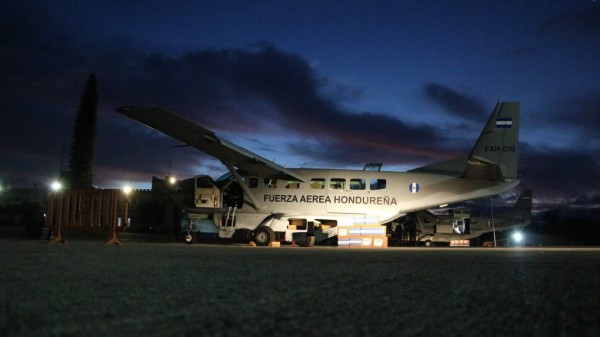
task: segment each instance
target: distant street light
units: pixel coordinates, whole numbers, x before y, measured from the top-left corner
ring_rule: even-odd
[[[123,204],[122,208],[123,212],[122,216],[123,220],[123,228],[126,229],[129,225],[128,211],[129,201],[129,196],[132,191],[132,187],[129,185],[125,185],[122,190],[125,196],[123,199]]]
[[[54,181],[53,183],[52,181],[51,187],[52,191],[57,192],[61,190],[62,188],[62,184],[58,181]]]
[[[177,179],[175,177],[171,176],[170,176],[168,180],[171,185],[174,185],[177,181]]]
[[[516,244],[520,244],[522,241],[524,237],[522,233],[519,231],[517,231],[513,233],[513,239]]]

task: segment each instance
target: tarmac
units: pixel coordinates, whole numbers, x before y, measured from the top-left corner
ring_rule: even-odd
[[[101,240],[73,240],[65,244],[17,239],[0,239],[0,336],[11,336],[371,336],[600,336],[600,248],[404,248],[370,249],[331,247],[252,247],[244,245],[202,244],[126,241],[120,246],[105,246]]]

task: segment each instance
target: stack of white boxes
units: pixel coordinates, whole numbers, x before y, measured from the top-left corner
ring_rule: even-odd
[[[386,226],[380,226],[378,218],[357,218],[352,226],[342,226],[338,227],[338,247],[371,248],[388,248],[388,239],[386,235]]]

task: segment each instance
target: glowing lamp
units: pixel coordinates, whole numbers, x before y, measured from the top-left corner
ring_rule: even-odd
[[[62,184],[58,181],[53,181],[50,187],[51,187],[52,191],[57,192],[61,190],[62,188]]]

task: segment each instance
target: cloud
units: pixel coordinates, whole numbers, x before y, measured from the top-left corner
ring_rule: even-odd
[[[351,88],[323,75],[306,58],[268,44],[260,44],[247,48],[193,50],[175,55],[122,38],[100,41],[83,41],[66,33],[61,23],[30,5],[13,5],[0,13],[2,19],[9,20],[11,29],[0,31],[0,127],[2,176],[25,182],[37,182],[59,170],[63,147],[68,156],[71,131],[85,80],[92,71],[98,76],[100,100],[94,183],[101,186],[123,179],[141,181],[153,175],[164,176],[171,169],[184,176],[196,175],[198,167],[218,171],[214,160],[192,148],[172,148],[180,143],[113,112],[118,105],[162,105],[222,134],[234,134],[244,139],[260,140],[275,136],[276,140],[248,143],[270,159],[279,155],[271,144],[279,141],[288,153],[321,166],[357,166],[369,161],[382,161],[387,165],[428,163],[466,153],[474,140],[445,139],[448,133],[434,125],[406,123],[401,117],[415,112],[409,110],[392,112],[354,111],[345,105],[360,99],[360,88]],[[521,153],[522,186],[541,191],[570,200],[583,195],[592,196],[600,177],[595,157],[591,154],[531,148],[524,144]],[[442,83],[430,82],[423,86],[423,95],[452,115],[464,120],[482,122],[489,111],[476,96]],[[566,107],[551,116],[559,123],[585,122],[588,133],[597,139],[600,112],[597,93],[568,100]]]
[[[176,141],[144,128],[115,113],[114,109],[120,105],[159,105],[164,106],[218,132],[228,132],[255,137],[279,134],[297,154],[303,154],[302,139],[310,139],[316,146],[312,154],[323,160],[331,160],[335,163],[362,164],[367,158],[384,157],[392,163],[432,162],[432,158],[448,157],[463,149],[451,148],[436,128],[423,124],[414,126],[388,114],[371,112],[356,112],[344,107],[344,99],[357,99],[361,93],[355,88],[345,88],[343,84],[320,75],[308,60],[296,54],[285,52],[269,44],[260,44],[248,49],[209,49],[189,51],[176,56],[154,51],[148,52],[140,46],[119,37],[112,43],[87,41],[83,42],[65,33],[59,23],[43,12],[17,5],[11,9],[11,22],[19,34],[3,32],[0,56],[3,66],[0,72],[0,102],[3,144],[15,151],[60,155],[63,147],[69,148],[71,130],[85,79],[93,71],[98,77],[100,103],[95,161],[97,184],[102,184],[100,172],[125,172],[123,166],[128,165],[132,177],[136,170],[148,173],[164,171]],[[195,167],[210,161],[203,154],[189,156],[189,165]],[[14,156],[14,168],[26,164]],[[17,128],[31,122],[36,121],[34,128]]]
[[[565,95],[561,97],[553,97],[544,108],[539,110],[533,117],[537,118],[547,124],[551,124],[555,129],[575,131],[578,132],[576,136],[580,146],[592,149],[599,149],[600,131],[597,126],[600,125],[600,92],[596,91],[579,92],[573,95]]]
[[[573,201],[573,204],[580,207],[593,208],[600,208],[600,194],[593,194],[595,195],[587,196],[581,196],[577,198],[577,199]]]
[[[478,99],[465,93],[462,93],[445,85],[437,83],[428,83],[424,85],[423,90],[427,98],[441,107],[447,112],[458,117],[474,121],[480,121],[485,118],[485,107]]]
[[[270,45],[264,44],[253,50],[232,49],[194,51],[175,58],[156,54],[141,58],[137,63],[143,69],[130,69],[129,77],[119,79],[119,87],[111,91],[130,104],[147,104],[166,105],[160,101],[174,102],[175,110],[204,125],[218,130],[248,134],[280,132],[316,140],[323,149],[314,153],[328,159],[333,157],[324,149],[331,149],[337,153],[367,153],[366,157],[382,148],[394,155],[395,163],[417,161],[433,157],[449,156],[457,149],[449,149],[437,130],[428,125],[411,125],[387,114],[368,112],[353,112],[343,107],[343,102],[326,95],[330,81],[318,74],[308,61],[298,55],[284,52]],[[335,83],[335,92],[339,92],[340,83]],[[128,60],[127,64],[137,64]],[[348,159],[357,157],[347,155]],[[299,148],[291,145],[291,149]]]
[[[538,29],[543,36],[554,35],[570,38],[577,37],[592,37],[600,35],[600,5],[594,4],[585,7],[564,12],[550,17],[539,24]]]
[[[600,92],[589,92],[576,96],[560,100],[556,106],[553,116],[554,120],[562,124],[567,124],[575,127],[581,129],[583,134],[585,135],[584,138],[592,138],[600,141],[600,131],[598,127],[600,124]]]
[[[545,195],[547,198],[559,200],[572,200],[580,196],[597,193],[597,183],[600,179],[600,168],[597,162],[597,158],[592,154],[570,150],[557,150],[534,148],[525,143],[521,143],[519,174],[522,188],[532,188],[537,196]]]

